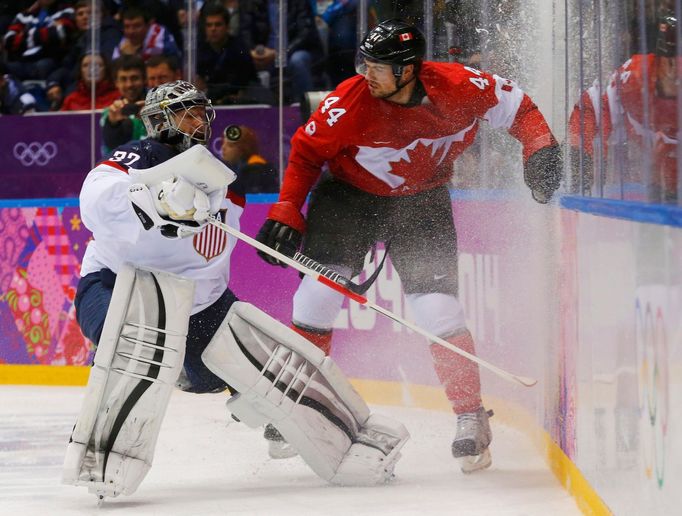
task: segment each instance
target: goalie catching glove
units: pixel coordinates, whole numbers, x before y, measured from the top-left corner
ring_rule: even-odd
[[[165,181],[151,190],[159,192],[153,197],[158,214],[177,221],[193,221],[201,224],[205,223],[209,215],[217,213],[227,192],[227,187],[221,188],[207,194],[184,178],[180,177]]]
[[[201,232],[209,216],[217,214],[226,196],[228,185],[236,179],[235,173],[216,158],[203,146],[197,145],[184,152],[154,167],[138,170],[131,169],[130,174],[134,182],[129,188],[128,195],[134,211],[146,231],[157,226],[163,235],[170,238],[180,238],[194,235]]]

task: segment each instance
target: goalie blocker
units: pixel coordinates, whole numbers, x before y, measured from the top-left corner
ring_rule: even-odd
[[[385,482],[391,478],[402,447],[410,435],[402,424],[389,418],[370,413],[369,408],[353,388],[333,360],[303,337],[250,304],[235,302],[213,340],[201,356],[209,369],[240,393],[227,400],[227,406],[231,413],[252,428],[272,423],[316,474],[334,485],[372,485]]]

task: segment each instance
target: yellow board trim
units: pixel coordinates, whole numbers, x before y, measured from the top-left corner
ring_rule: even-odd
[[[584,514],[592,516],[606,516],[612,513],[577,467],[545,430],[538,425],[530,413],[523,406],[498,398],[485,397],[485,405],[495,407],[495,418],[506,426],[514,428],[529,436],[534,444],[546,458],[552,472],[562,485],[576,501],[579,508]],[[404,385],[394,382],[371,380],[350,380],[355,388],[368,403],[375,404],[410,406],[442,411],[451,411],[441,387],[418,385]]]
[[[0,365],[0,384],[37,385],[86,386],[90,368],[89,366],[59,366],[37,365]]]
[[[582,474],[579,469],[564,452],[556,442],[545,432],[545,439],[546,457],[551,470],[559,481],[569,493],[573,496],[582,512],[587,515],[598,516],[607,516],[613,514]]]
[[[579,469],[565,454],[546,431],[538,426],[534,419],[525,408],[501,399],[486,398],[486,404],[495,407],[495,418],[506,425],[517,429],[528,435],[545,456],[552,471],[564,488],[574,497],[579,508],[587,515],[600,516],[612,514],[596,492],[582,474]],[[447,412],[451,409],[441,387],[398,383],[390,381],[355,379],[350,381],[362,397],[370,404],[397,405]],[[4,365],[0,365],[0,384],[37,385],[56,385],[83,386],[87,383],[90,367],[84,366]]]

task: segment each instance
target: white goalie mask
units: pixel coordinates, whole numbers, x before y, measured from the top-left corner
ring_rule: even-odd
[[[146,95],[145,104],[140,112],[140,116],[145,126],[148,136],[163,142],[168,143],[183,151],[196,144],[206,145],[209,140],[211,132],[211,123],[215,116],[211,103],[207,96],[188,81],[173,81],[151,89]]]

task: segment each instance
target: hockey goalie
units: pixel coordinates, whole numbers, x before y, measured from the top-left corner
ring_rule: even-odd
[[[402,424],[372,413],[331,359],[304,338],[250,304],[239,302],[228,286],[231,253],[236,241],[208,224],[209,216],[238,228],[243,201],[235,174],[206,149],[213,113],[210,101],[190,83],[178,81],[150,89],[140,115],[150,137],[123,145],[87,174],[80,195],[81,216],[93,236],[84,256],[75,303],[80,330],[98,346],[83,403],[66,451],[62,482],[86,487],[101,499],[135,492],[152,464],[156,442],[173,388],[199,393],[232,392],[227,405],[234,416],[249,426],[273,425],[317,475],[336,485],[371,485],[389,481],[408,434]]]
[[[227,402],[227,407],[236,418],[253,428],[272,423],[316,474],[334,485],[374,485],[390,480],[402,447],[409,436],[402,424],[372,413],[333,361],[306,339],[248,303],[235,302],[202,355],[203,362],[235,392]],[[91,373],[82,409],[68,446],[63,475],[64,483],[85,486],[99,497],[133,494],[151,466],[155,445],[169,398],[182,370],[192,284],[187,280],[164,273],[125,266],[118,275],[109,312]]]

